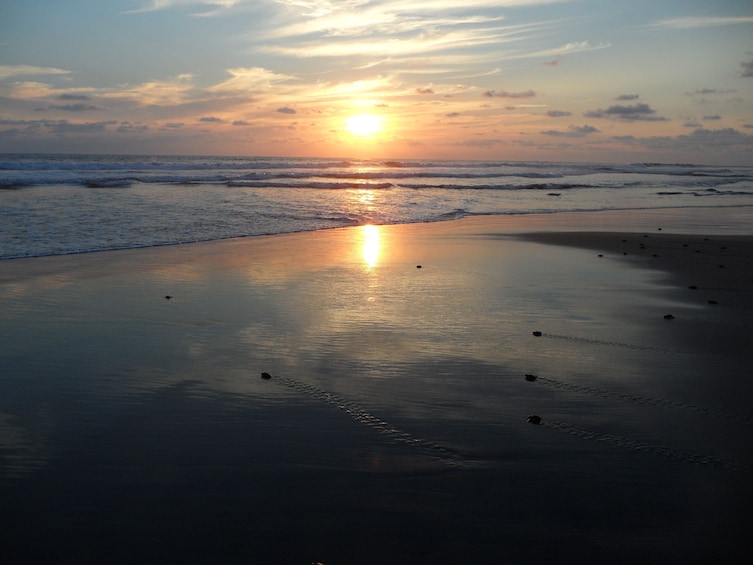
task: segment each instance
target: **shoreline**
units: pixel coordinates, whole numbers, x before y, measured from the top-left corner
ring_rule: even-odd
[[[714,222],[706,224],[706,230],[701,232],[706,235],[741,235],[751,232],[741,225],[749,221],[753,225],[753,205],[749,206],[697,207],[638,208],[630,209],[575,211],[554,211],[543,213],[505,214],[474,214],[456,218],[389,224],[373,224],[381,227],[396,226],[406,226],[480,222],[504,226],[506,230],[515,232],[525,229],[536,231],[546,225],[557,230],[578,230],[578,225],[595,223],[597,227],[616,223],[622,227],[619,231],[637,231],[653,229],[653,224],[659,223],[675,216],[687,218],[681,222],[670,221],[675,233],[692,233],[698,230],[688,230],[682,223],[697,221],[699,216],[721,217],[734,214],[733,227]],[[262,234],[255,234],[194,241],[158,243],[132,247],[84,250],[55,254],[5,257],[0,259],[0,264],[7,262],[53,257],[67,257],[100,253],[145,250],[187,245],[196,245],[216,243],[227,241],[324,232],[335,230],[357,228],[366,224],[358,224],[308,230]],[[633,220],[625,221],[625,217],[642,219],[638,225],[629,225]],[[531,222],[533,228],[522,228],[517,226]]]

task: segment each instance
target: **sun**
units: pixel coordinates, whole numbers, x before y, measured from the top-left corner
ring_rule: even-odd
[[[377,116],[369,114],[362,114],[353,116],[345,120],[347,129],[354,135],[361,136],[368,136],[378,132],[382,129],[382,125],[381,118]]]

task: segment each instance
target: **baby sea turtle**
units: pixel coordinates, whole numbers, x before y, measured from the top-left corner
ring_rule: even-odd
[[[272,377],[271,373],[263,372],[261,374],[261,378],[265,380],[270,380]]]
[[[531,415],[527,417],[527,422],[537,425],[540,425],[542,421],[541,417],[537,415]]]
[[[536,375],[532,374],[525,374],[525,380],[531,382],[532,382],[536,381],[537,377]]]

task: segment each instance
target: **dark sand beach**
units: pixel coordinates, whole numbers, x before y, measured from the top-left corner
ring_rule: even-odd
[[[753,556],[751,505],[753,501],[753,241],[748,210],[716,209],[469,218],[447,223],[352,228],[155,248],[0,262],[0,532],[0,563],[323,563],[327,565],[409,563],[748,563]],[[724,214],[736,214],[732,229]]]

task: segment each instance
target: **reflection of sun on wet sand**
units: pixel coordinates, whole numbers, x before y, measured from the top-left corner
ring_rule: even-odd
[[[365,225],[360,228],[362,232],[363,242],[363,258],[368,269],[371,270],[376,266],[379,259],[380,249],[380,236],[379,227],[374,225]]]
[[[7,555],[24,556],[54,530],[55,555],[75,562],[85,538],[89,560],[120,552],[125,557],[210,561],[220,555],[237,562],[417,563],[488,562],[489,553],[517,562],[574,561],[592,554],[636,561],[732,561],[746,550],[753,456],[750,438],[753,386],[749,380],[753,259],[751,237],[682,235],[650,229],[650,214],[475,219],[427,225],[368,226],[181,246],[5,262],[0,277],[0,362],[0,470],[13,481],[0,481]],[[614,222],[616,234],[602,230]]]

